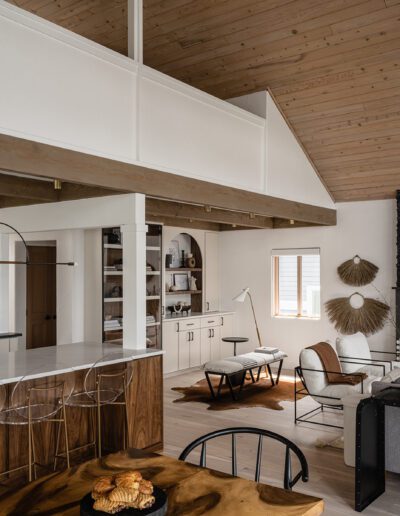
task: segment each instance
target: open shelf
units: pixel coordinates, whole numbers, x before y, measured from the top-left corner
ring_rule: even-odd
[[[160,275],[160,271],[146,271],[146,275],[151,276]]]
[[[122,302],[123,300],[122,296],[117,298],[104,298],[104,302],[107,303],[118,302]]]
[[[121,276],[123,275],[123,271],[115,271],[105,270],[104,273],[105,276]]]
[[[161,248],[158,246],[146,246],[146,250],[149,251],[161,251]]]
[[[180,290],[178,291],[171,291],[164,293],[167,295],[177,295],[182,294],[180,295],[188,294],[192,295],[201,294],[202,292],[201,290],[193,291],[189,290],[185,291]]]
[[[118,249],[122,250],[122,244],[104,244],[104,248],[107,249]]]
[[[202,268],[188,268],[180,267],[178,268],[166,268],[166,272],[201,272],[202,270]]]
[[[156,300],[160,299],[161,296],[159,295],[148,295],[150,296],[146,296],[146,299],[147,301],[152,300]]]

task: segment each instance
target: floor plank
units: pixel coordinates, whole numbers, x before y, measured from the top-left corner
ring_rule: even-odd
[[[325,516],[341,516],[354,514],[353,506],[354,490],[354,470],[343,463],[343,451],[332,448],[317,448],[315,444],[317,439],[330,440],[340,436],[341,431],[313,425],[294,425],[294,403],[282,401],[283,411],[275,411],[263,408],[246,408],[217,412],[209,411],[205,404],[192,402],[179,404],[172,402],[182,395],[171,390],[172,387],[190,386],[204,376],[200,371],[191,371],[164,379],[164,396],[165,454],[177,457],[184,447],[195,438],[212,430],[232,426],[256,426],[277,432],[292,440],[302,449],[308,461],[310,472],[310,481],[305,484],[300,482],[294,487],[297,491],[324,498],[326,505]],[[385,494],[362,513],[367,516],[400,515],[400,476],[388,473]],[[264,447],[261,481],[281,487],[283,476],[283,452],[276,446]],[[238,457],[239,475],[248,478],[252,478],[255,463],[256,441],[246,437],[238,441]],[[224,471],[229,472],[230,462],[230,441],[223,439],[208,448],[208,461],[207,466]],[[308,397],[301,401],[302,410],[311,409],[316,404]],[[341,416],[331,414],[325,417],[339,421]]]

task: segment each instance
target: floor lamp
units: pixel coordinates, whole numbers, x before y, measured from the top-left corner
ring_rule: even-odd
[[[257,322],[256,316],[252,299],[249,287],[247,287],[241,291],[238,295],[233,298],[233,301],[239,302],[243,303],[248,295],[251,305],[253,315],[257,333],[258,340],[259,342],[259,346],[262,347],[262,344],[259,330]]]

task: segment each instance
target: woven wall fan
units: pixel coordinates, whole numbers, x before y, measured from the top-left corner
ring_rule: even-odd
[[[340,278],[345,284],[353,286],[363,286],[372,282],[375,278],[379,269],[376,265],[355,255],[352,259],[346,261],[339,266],[337,270]]]
[[[336,330],[341,333],[346,335],[350,335],[360,331],[367,336],[375,333],[383,327],[389,315],[390,307],[384,303],[378,300],[370,298],[366,298],[361,294],[355,291],[351,296],[333,299],[325,303],[326,309],[329,319],[334,325]]]

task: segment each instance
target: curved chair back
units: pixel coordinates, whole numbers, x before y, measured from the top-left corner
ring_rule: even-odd
[[[231,435],[232,442],[231,445],[232,452],[231,457],[232,475],[237,477],[237,460],[236,437],[239,434],[258,435],[258,441],[255,471],[255,481],[259,483],[261,467],[262,457],[263,438],[269,438],[278,441],[285,446],[284,488],[291,490],[300,478],[304,482],[308,482],[308,466],[307,461],[303,453],[293,442],[278,434],[267,430],[251,427],[232,427],[211,432],[198,438],[187,446],[179,456],[179,460],[185,460],[194,449],[201,445],[199,466],[206,467],[207,442],[211,440],[222,436]],[[291,459],[291,452],[296,455],[300,463],[301,469],[293,478]]]
[[[126,355],[121,351],[115,351],[102,356],[88,371],[84,380],[84,390],[87,396],[97,403],[103,405],[115,402],[121,395],[125,393],[132,379],[132,372],[128,370],[124,361],[122,370],[116,371],[108,371],[103,368],[111,363],[115,364],[119,360],[126,359]]]

